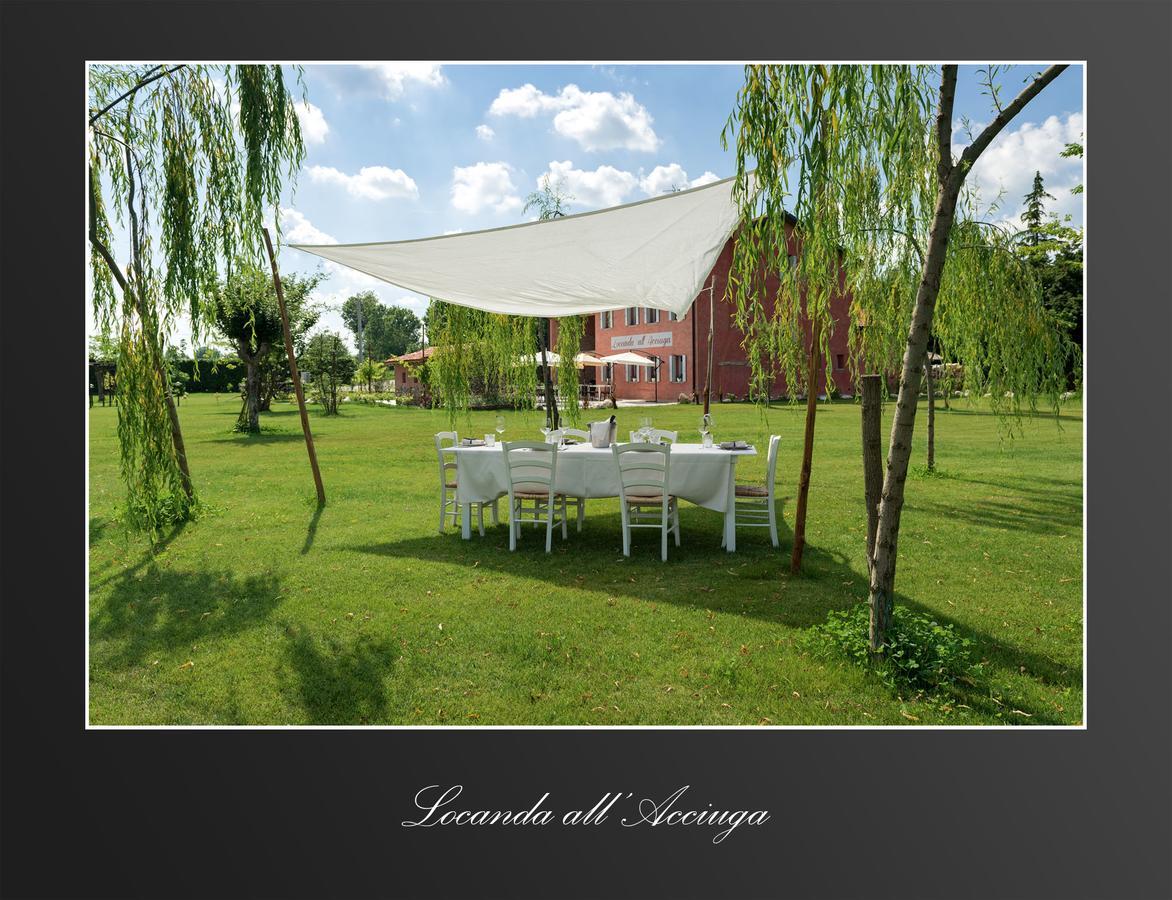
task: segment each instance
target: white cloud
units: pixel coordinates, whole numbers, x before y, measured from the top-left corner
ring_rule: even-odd
[[[331,167],[313,166],[308,169],[310,180],[314,182],[341,186],[351,195],[362,199],[381,200],[396,198],[416,198],[420,195],[415,181],[401,170],[380,166],[362,167],[356,175],[350,175]]]
[[[684,189],[697,187],[720,180],[719,176],[709,171],[694,179],[689,180],[686,170],[678,163],[672,163],[666,166],[662,165],[656,167],[649,173],[640,179],[639,186],[647,195],[652,196],[668,192],[674,189]]]
[[[1004,131],[986,148],[968,177],[967,184],[978,191],[982,205],[987,206],[1003,192],[999,211],[1013,227],[1020,227],[1019,215],[1024,207],[1024,198],[1031,188],[1035,172],[1041,172],[1047,190],[1056,200],[1046,200],[1047,211],[1059,215],[1072,214],[1075,224],[1081,224],[1082,197],[1070,194],[1070,188],[1083,182],[1083,159],[1063,158],[1060,154],[1068,142],[1083,142],[1085,123],[1082,113],[1072,113],[1063,118],[1051,116],[1040,124],[1028,122],[1011,131]],[[968,135],[957,134],[952,153],[958,158],[968,142]],[[973,125],[974,134],[983,126]]]
[[[451,203],[453,207],[464,212],[475,214],[489,207],[499,213],[521,208],[522,202],[516,193],[517,188],[512,179],[513,168],[505,162],[478,162],[471,166],[454,167],[451,188]]]
[[[300,122],[301,129],[304,140],[307,144],[323,144],[330,129],[321,109],[308,101],[297,103],[295,109]]]
[[[539,189],[550,183],[563,185],[566,192],[573,198],[570,203],[572,209],[577,212],[579,207],[597,208],[618,205],[637,187],[638,180],[634,174],[604,164],[592,171],[574,169],[572,161],[550,161],[549,170],[538,178]]]
[[[533,118],[540,114],[554,113],[553,125],[556,132],[575,141],[586,151],[621,149],[655,151],[661,143],[652,126],[653,119],[645,108],[629,93],[594,92],[583,91],[575,84],[567,84],[555,95],[549,95],[528,83],[519,88],[501,90],[490,106],[489,115]]]
[[[294,209],[282,207],[280,211],[280,221],[282,233],[286,242],[292,243],[318,245],[339,243],[334,237],[315,227],[305,215]]]
[[[489,126],[485,124],[480,124],[476,126],[475,133],[478,138],[485,141],[490,141],[494,138],[495,134],[494,130]]]
[[[400,63],[364,63],[359,66],[375,73],[379,79],[386,97],[392,100],[397,100],[403,95],[409,84],[413,83],[428,87],[440,87],[448,82],[440,65],[432,63],[404,62]]]

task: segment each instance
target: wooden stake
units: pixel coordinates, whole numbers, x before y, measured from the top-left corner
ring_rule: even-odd
[[[277,296],[289,366],[299,409],[301,423],[317,493],[318,507],[324,506],[326,502],[324,489],[319,469],[295,355],[289,322],[276,260],[268,230],[264,227],[263,234],[272,270],[273,280]]]
[[[714,319],[714,285],[715,275],[713,274],[710,283],[709,289],[710,324],[707,345],[707,366],[704,396],[704,415],[708,415],[710,411],[710,403],[713,361]]]
[[[867,563],[870,570],[874,553],[875,537],[878,521],[878,508],[881,496],[883,478],[881,441],[882,377],[878,375],[864,375],[861,379],[862,407],[862,446],[865,489],[865,505],[867,513]]]

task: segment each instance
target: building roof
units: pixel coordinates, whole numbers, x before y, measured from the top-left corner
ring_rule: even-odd
[[[436,349],[433,345],[429,347],[398,356],[395,356],[385,360],[385,364],[406,363],[416,363],[425,361],[433,355]]]

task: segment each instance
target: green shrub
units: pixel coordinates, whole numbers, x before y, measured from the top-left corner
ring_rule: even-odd
[[[878,662],[872,660],[869,648],[869,605],[864,602],[846,610],[829,612],[826,622],[808,629],[802,639],[804,649],[823,658],[843,655],[856,664],[872,667],[884,683],[893,689],[909,688],[935,695],[958,683],[973,686],[981,674],[981,666],[973,660],[973,642],[957,633],[953,625],[942,625],[927,615],[897,605],[894,609],[886,645]]]

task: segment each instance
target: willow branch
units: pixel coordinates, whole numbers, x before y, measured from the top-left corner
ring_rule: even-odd
[[[1066,69],[1066,64],[1050,66],[1033,80],[1012,102],[1008,104],[962,153],[961,160],[966,170],[972,165],[995,137],[1036,95]]]
[[[183,63],[141,79],[133,86],[92,115],[88,121],[91,126],[102,116],[116,105],[134,94],[142,88],[151,83],[185,67]]]
[[[97,203],[95,173],[91,167],[90,172],[89,237],[90,243],[103,259],[123,292],[128,294],[128,282],[109,249],[101,240],[98,234],[97,223]]]

